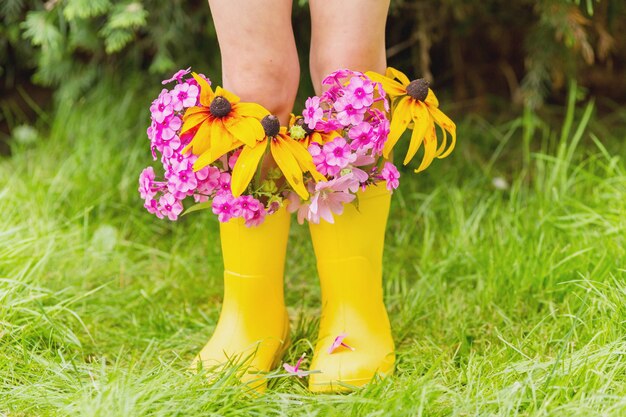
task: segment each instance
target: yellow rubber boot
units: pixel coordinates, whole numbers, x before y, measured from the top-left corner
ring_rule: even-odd
[[[290,215],[283,207],[275,213],[266,217],[264,223],[257,227],[246,227],[242,218],[233,219],[226,223],[220,223],[220,233],[224,265],[224,299],[218,323],[211,338],[191,365],[193,370],[198,369],[201,361],[203,369],[218,369],[223,365],[230,363],[241,365],[240,380],[261,393],[268,384],[262,373],[267,372],[277,365],[288,344],[289,334],[289,321],[284,302],[283,285],[284,266],[290,221]]]
[[[331,392],[350,391],[353,387],[366,385],[376,375],[383,377],[393,373],[395,360],[394,345],[387,313],[383,302],[382,281],[382,262],[385,229],[389,211],[391,195],[383,182],[358,192],[358,208],[351,204],[346,205],[343,215],[334,215],[334,225],[321,220],[320,224],[309,224],[316,257],[322,296],[322,309],[319,334],[310,369],[322,372],[309,375],[309,389],[314,392]],[[346,335],[343,342],[350,347],[340,346],[331,353],[329,351],[336,337]]]

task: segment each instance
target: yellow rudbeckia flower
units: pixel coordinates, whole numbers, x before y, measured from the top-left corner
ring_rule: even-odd
[[[233,196],[238,197],[243,193],[252,179],[269,143],[271,153],[274,160],[293,189],[300,197],[306,200],[309,194],[304,185],[303,172],[310,172],[316,181],[326,181],[325,177],[317,171],[311,155],[304,146],[287,135],[286,127],[281,127],[277,118],[271,114],[261,120],[265,136],[258,142],[252,146],[245,146],[242,150],[233,169],[231,181],[231,189]]]
[[[197,171],[212,163],[226,153],[243,145],[253,146],[256,142],[264,137],[264,132],[260,120],[270,113],[264,107],[258,104],[241,102],[238,96],[218,86],[214,92],[208,82],[193,72],[193,76],[200,86],[200,105],[188,108],[183,117],[183,125],[181,131],[181,135],[193,129],[197,129],[191,142],[183,149],[183,153],[191,150],[193,154],[199,155],[193,168]]]
[[[392,112],[389,136],[383,150],[383,155],[387,158],[404,131],[413,123],[413,131],[408,151],[403,163],[407,164],[411,161],[422,144],[424,145],[424,156],[420,165],[414,172],[419,172],[427,168],[435,157],[442,159],[448,156],[454,148],[456,143],[456,124],[438,108],[439,104],[434,92],[429,88],[429,83],[423,78],[410,81],[406,75],[396,69],[388,67],[385,76],[374,72],[367,72],[366,75],[374,81],[381,83],[392,102]],[[442,128],[443,136],[441,144],[437,147],[437,136],[435,124]],[[446,132],[450,133],[452,140],[448,147]]]

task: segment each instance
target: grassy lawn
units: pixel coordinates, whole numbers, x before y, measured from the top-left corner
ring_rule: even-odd
[[[624,137],[611,127],[626,122],[626,112],[619,109],[600,119],[582,102],[555,128],[530,114],[494,126],[474,116],[459,118],[459,145],[451,158],[435,163],[426,173],[412,177],[408,170],[393,200],[385,256],[385,293],[398,353],[396,376],[349,395],[311,395],[301,379],[276,377],[264,397],[252,398],[226,372],[211,386],[202,377],[186,373],[188,363],[209,337],[218,317],[223,286],[217,219],[208,213],[194,213],[173,224],[145,213],[137,192],[137,175],[150,162],[145,129],[148,120],[146,96],[102,85],[89,97],[74,104],[62,103],[35,145],[14,143],[13,156],[0,159],[0,416],[196,416],[200,415],[421,416],[626,416],[626,177]],[[286,271],[286,296],[292,322],[293,344],[284,360],[292,363],[315,342],[320,296],[308,229],[293,222]]]

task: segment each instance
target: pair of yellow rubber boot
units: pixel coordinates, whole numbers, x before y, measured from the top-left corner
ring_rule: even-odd
[[[393,372],[395,356],[389,321],[383,301],[382,284],[382,261],[385,231],[391,197],[383,182],[358,193],[358,208],[347,204],[343,214],[335,217],[334,225],[324,222],[309,225],[316,256],[322,294],[322,309],[318,339],[310,366],[309,389],[314,392],[333,392],[348,391],[368,383],[376,376],[385,377]],[[219,320],[213,335],[192,364],[193,368],[216,369],[228,363],[241,365],[242,373],[239,378],[257,391],[264,391],[267,381],[263,375],[278,365],[289,343],[289,319],[285,308],[283,292],[283,275],[290,220],[290,215],[283,208],[270,216],[258,227],[247,228],[239,218],[220,225],[220,230],[224,263],[224,300]],[[331,349],[336,337],[344,335],[345,346]]]

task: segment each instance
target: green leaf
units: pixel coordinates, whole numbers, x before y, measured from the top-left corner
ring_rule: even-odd
[[[146,25],[146,19],[148,14],[141,3],[137,2],[129,2],[131,3],[116,5],[110,15],[104,30],[125,29],[136,29]]]
[[[111,54],[117,52],[121,50],[132,40],[133,36],[133,32],[129,30],[125,29],[115,29],[107,34],[105,38],[105,50],[107,54]]]
[[[64,5],[63,13],[67,20],[71,21],[77,18],[84,18],[82,19],[98,16],[104,14],[111,8],[111,4],[109,0],[65,0]]]
[[[70,23],[70,29],[68,37],[68,43],[72,50],[81,49],[90,51],[95,53],[102,47],[101,40],[98,36],[95,26],[91,21],[84,19],[76,19]]]
[[[166,50],[160,49],[153,59],[148,71],[153,74],[161,74],[170,71],[174,69],[176,65]]]
[[[183,212],[182,215],[183,216],[193,212],[211,208],[212,206],[212,202],[208,201],[206,202],[198,203],[190,207]]]
[[[52,21],[54,16],[45,11],[32,11],[27,14],[25,21],[20,25],[24,31],[24,37],[31,40],[31,43],[36,46],[40,46],[44,48],[60,49],[61,42],[63,37],[61,33]]]

